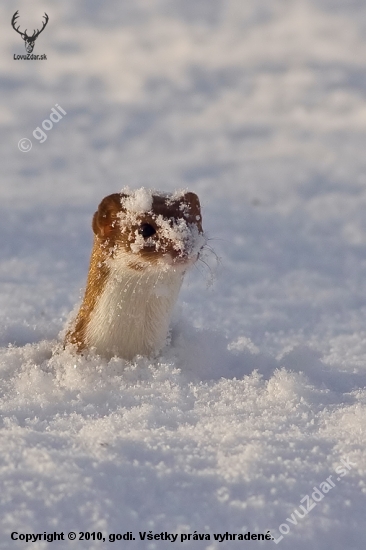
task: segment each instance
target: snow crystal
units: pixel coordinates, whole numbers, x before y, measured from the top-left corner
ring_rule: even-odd
[[[122,206],[128,211],[135,214],[140,214],[148,212],[152,209],[153,198],[154,190],[145,189],[144,187],[132,191],[126,187],[120,191],[128,196],[122,198],[121,201]]]

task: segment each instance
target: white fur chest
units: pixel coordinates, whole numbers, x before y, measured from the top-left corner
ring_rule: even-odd
[[[112,268],[110,274],[90,316],[85,335],[87,346],[94,348],[97,353],[105,357],[119,356],[129,360],[138,355],[150,356],[156,353],[164,346],[171,316],[182,282],[185,270],[178,266],[156,265],[140,271],[124,266],[123,270]]]

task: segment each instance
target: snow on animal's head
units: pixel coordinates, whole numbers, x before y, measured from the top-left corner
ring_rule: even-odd
[[[205,243],[202,226],[202,220],[199,200],[196,194],[189,192],[180,192],[173,194],[164,194],[142,188],[134,191],[123,189],[121,193],[115,193],[104,198],[100,204],[93,218],[93,231],[110,260],[121,260],[126,265],[133,269],[140,270],[155,266],[159,268],[171,266],[184,270],[197,259],[200,251]]]

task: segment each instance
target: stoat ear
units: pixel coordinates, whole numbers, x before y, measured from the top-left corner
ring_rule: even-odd
[[[93,216],[92,224],[93,232],[100,238],[109,238],[117,228],[117,224],[118,214],[121,210],[121,194],[115,193],[104,198],[99,205],[98,209]]]
[[[190,223],[196,224],[200,233],[204,232],[203,231],[202,226],[202,218],[199,198],[194,192],[188,192],[183,195],[181,202],[187,206],[187,210],[185,211],[184,218]]]

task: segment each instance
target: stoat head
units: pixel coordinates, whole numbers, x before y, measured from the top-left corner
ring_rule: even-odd
[[[169,268],[173,266],[184,270],[197,259],[200,251],[205,243],[202,226],[202,220],[199,199],[195,193],[189,192],[170,194],[161,194],[143,188],[135,191],[126,191],[109,195],[103,199],[94,215],[92,225],[96,238],[104,253],[105,259],[113,264],[113,260],[119,260],[128,267],[137,270],[147,269],[152,266]]]

